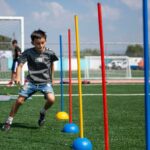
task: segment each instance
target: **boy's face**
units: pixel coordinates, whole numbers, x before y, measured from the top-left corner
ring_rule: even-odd
[[[39,39],[34,39],[34,41],[32,43],[35,47],[36,50],[40,52],[44,52],[42,51],[45,50],[46,40],[45,38],[37,38]]]
[[[12,45],[14,49],[17,45],[17,43],[14,43]]]

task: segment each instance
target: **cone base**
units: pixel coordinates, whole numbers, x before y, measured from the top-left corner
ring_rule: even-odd
[[[62,131],[62,132],[69,133],[79,133],[79,129],[77,125],[73,123],[69,123],[65,124],[65,125]]]
[[[75,139],[72,146],[73,150],[92,150],[92,146],[91,141],[86,138],[79,138]]]
[[[69,115],[65,112],[58,112],[56,115],[56,119],[61,120],[68,120],[69,119]]]

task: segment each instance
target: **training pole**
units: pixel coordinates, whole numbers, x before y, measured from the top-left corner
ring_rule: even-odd
[[[102,80],[102,84],[103,100],[103,109],[104,125],[104,132],[105,146],[105,150],[109,150],[109,134],[108,119],[108,114],[107,101],[107,97],[106,82],[105,66],[104,51],[104,42],[103,33],[102,18],[102,8],[100,3],[97,4],[98,12],[98,18],[99,32],[99,36],[100,48],[101,60],[101,64]]]
[[[78,16],[73,17],[75,18],[75,28],[76,42],[76,46],[77,62],[78,78],[78,86],[79,102],[79,112],[80,118],[79,116],[80,124],[80,137],[74,140],[72,147],[75,150],[92,150],[92,144],[90,140],[86,138],[84,138],[83,123],[83,110],[82,95],[82,91],[81,76],[80,58],[80,51],[79,36],[78,21]]]
[[[68,76],[69,80],[69,92],[68,90],[69,98],[69,123],[65,124],[65,125],[62,131],[66,133],[79,133],[79,129],[77,125],[76,124],[72,122],[72,75],[71,60],[71,31],[72,30],[68,29],[68,52],[69,68]]]
[[[64,111],[64,99],[63,92],[64,94],[63,81],[63,63],[62,58],[63,60],[62,56],[63,58],[62,53],[62,35],[59,36],[60,44],[60,68],[61,66],[60,70],[61,69],[60,73],[60,77],[61,91],[61,111]]]
[[[62,56],[63,58],[62,53],[63,53],[62,50],[63,52],[62,47],[62,35],[59,36],[60,46],[60,83],[61,97],[61,101],[60,106],[61,104],[60,108],[61,106],[61,111],[56,114],[56,118],[59,120],[68,120],[69,118],[68,114],[65,112],[64,111],[64,97],[63,92],[64,94],[63,78],[63,62],[62,58],[63,60]]]
[[[75,27],[76,41],[76,47],[77,61],[78,75],[78,86],[79,92],[78,90],[79,94],[79,107],[80,121],[80,138],[83,138],[84,137],[83,124],[83,108],[82,103],[83,105],[82,100],[82,91],[81,78],[81,74],[80,59],[80,51],[79,36],[78,21],[78,16],[75,16]]]
[[[68,31],[68,51],[69,65],[69,123],[72,123],[72,75],[71,60],[71,32],[69,28]]]
[[[149,128],[150,124],[150,107],[149,86],[149,51],[148,34],[148,4],[147,0],[143,0],[143,34],[144,50],[144,69],[145,85],[145,116],[146,132],[146,150],[150,150],[150,132]]]

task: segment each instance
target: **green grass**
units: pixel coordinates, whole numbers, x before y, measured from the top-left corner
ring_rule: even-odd
[[[80,135],[76,134],[67,134],[61,132],[66,121],[57,121],[55,118],[56,113],[60,110],[60,97],[56,97],[56,102],[52,108],[47,112],[46,121],[45,125],[41,128],[38,127],[37,122],[39,115],[39,111],[44,104],[43,97],[32,97],[32,100],[27,101],[19,110],[14,120],[12,128],[8,133],[0,131],[0,149],[5,150],[13,150],[11,149],[20,150],[70,150],[70,147],[74,139],[75,139]],[[144,96],[139,96],[140,93],[144,93],[143,85],[108,85],[107,90],[109,94],[129,94],[126,96],[107,96],[108,106],[110,146],[110,150],[141,150],[145,149],[145,134],[144,111]],[[89,139],[90,139],[93,145],[93,150],[105,149],[104,148],[103,117],[102,96],[83,96],[84,122],[84,136]],[[0,102],[0,128],[6,118],[14,101],[14,100],[7,102]],[[78,97],[73,97],[73,122],[79,125],[79,112]],[[83,85],[83,94],[92,93],[101,93],[101,85]],[[17,94],[18,90],[16,87],[8,88],[0,87],[1,94]],[[65,106],[65,110],[68,111],[68,97],[64,97]],[[55,85],[54,90],[56,94],[60,94],[60,87]],[[73,89],[73,93],[78,93],[78,86],[74,84]],[[64,93],[68,93],[68,87],[66,84],[64,87]],[[138,94],[132,97],[130,94]]]
[[[106,70],[107,79],[108,78],[112,79],[110,78],[114,77],[116,78],[117,77],[121,78],[120,77],[124,78],[122,77],[126,77],[126,70]],[[136,78],[141,77],[139,78],[144,77],[144,70],[131,70],[131,74],[133,78],[138,77]],[[93,71],[95,70],[89,70],[89,76],[92,80],[92,77],[94,80],[95,76],[97,79],[97,77],[101,77],[101,72],[102,71],[98,70]],[[72,71],[72,76],[73,78],[77,78],[78,74],[77,76],[77,71]],[[60,78],[60,73],[59,71],[55,71],[55,78]],[[68,71],[64,71],[63,73],[64,77],[66,77],[67,79],[68,75]],[[81,71],[81,75],[83,79],[85,76],[85,71]]]
[[[144,77],[144,70],[132,70],[132,76],[135,77]]]
[[[106,70],[106,74],[108,78],[117,77],[125,77],[126,75],[126,71],[124,70]],[[144,71],[142,70],[131,70],[131,73],[133,78],[136,77],[144,77]],[[89,71],[89,77],[94,79],[95,76],[96,78],[101,76],[101,74],[100,70],[95,71],[93,70],[94,71]],[[0,79],[9,79],[11,76],[11,71],[6,71],[8,72],[0,72]],[[55,71],[55,75],[54,73],[55,78],[59,79],[60,77],[60,71]],[[72,76],[73,78],[77,78],[78,74],[77,76],[77,71],[72,71]],[[64,77],[68,78],[68,71],[64,71],[63,74]],[[85,71],[81,71],[81,75],[83,79],[85,76]],[[28,73],[26,70],[25,75],[25,77]]]

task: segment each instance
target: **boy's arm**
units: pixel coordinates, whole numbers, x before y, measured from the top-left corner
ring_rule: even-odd
[[[52,62],[51,70],[52,76],[52,85],[54,85],[54,63]]]
[[[20,63],[17,68],[16,73],[16,79],[15,80],[16,84],[20,84],[21,82],[21,72],[23,65],[24,64]]]

